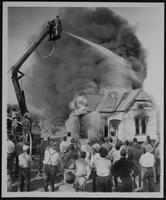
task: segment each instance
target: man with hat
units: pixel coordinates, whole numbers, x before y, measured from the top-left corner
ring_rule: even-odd
[[[153,153],[152,155],[153,150],[152,146],[149,144],[148,144],[144,146],[145,153],[141,155],[139,162],[141,166],[141,171],[142,185],[142,189],[141,187],[140,191],[145,191],[146,180],[147,181],[148,179],[148,188],[149,192],[153,192],[154,190],[154,175],[153,168],[155,163],[155,159]]]
[[[48,185],[50,184],[51,190],[53,193],[54,189],[54,184],[55,178],[58,172],[58,167],[60,164],[60,157],[58,152],[57,151],[57,143],[55,142],[50,142],[50,144],[46,149],[45,151],[43,164],[44,164],[43,176],[44,180],[44,189],[47,193],[48,189]]]
[[[30,168],[32,164],[32,159],[31,157],[27,152],[29,148],[29,146],[25,145],[23,147],[23,153],[19,155],[19,190],[22,191],[27,191],[29,192],[30,190]],[[24,186],[25,186],[25,190],[24,190]]]
[[[123,148],[120,152],[121,157],[120,160],[116,161],[113,166],[112,170],[113,174],[120,178],[121,183],[120,181],[118,184],[118,188],[117,186],[118,191],[123,192],[132,192],[132,181],[131,174],[132,170],[137,173],[138,173],[138,170],[135,164],[131,161],[127,159],[126,158],[127,155],[125,150]]]

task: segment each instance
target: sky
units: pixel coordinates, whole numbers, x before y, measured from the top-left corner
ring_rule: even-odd
[[[145,6],[142,2],[139,7],[124,6],[119,7],[115,6],[110,8],[112,10],[117,14],[126,19],[129,23],[131,25],[136,27],[136,34],[142,45],[146,49],[147,53],[147,78],[145,79],[143,87],[145,91],[153,97],[156,104],[162,109],[163,101],[163,94],[164,88],[163,84],[164,76],[164,9],[160,4],[154,4],[157,6]],[[18,59],[24,53],[28,46],[28,38],[38,30],[39,28],[45,21],[53,19],[58,13],[58,8],[54,7],[8,7],[8,24],[8,46],[8,53],[7,59],[8,61],[7,66],[8,70]],[[10,74],[8,74],[8,103],[17,103],[16,96],[10,78]],[[22,72],[26,72],[26,68],[28,68],[32,59],[30,57],[24,64],[21,69]],[[23,83],[26,77],[26,75],[23,79]]]

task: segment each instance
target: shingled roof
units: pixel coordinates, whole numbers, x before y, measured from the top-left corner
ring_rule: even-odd
[[[125,111],[133,100],[142,92],[142,89],[135,89],[137,90],[125,91],[119,94],[117,92],[117,95],[114,95],[115,92],[111,92],[102,94],[86,94],[86,95],[88,102],[89,110],[92,111],[97,111],[102,113],[106,112],[107,113],[111,113],[116,112]]]

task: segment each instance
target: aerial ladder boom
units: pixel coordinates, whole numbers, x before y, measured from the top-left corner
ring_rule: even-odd
[[[16,95],[19,105],[22,116],[27,112],[27,108],[26,103],[24,92],[21,88],[19,81],[24,75],[19,69],[20,69],[22,65],[28,58],[39,45],[46,37],[46,36],[50,34],[50,40],[52,40],[54,41],[60,38],[60,34],[62,30],[60,20],[58,16],[57,18],[49,22],[45,28],[42,33],[38,38],[28,49],[20,58],[11,68],[11,71],[12,77],[11,77],[13,85]]]

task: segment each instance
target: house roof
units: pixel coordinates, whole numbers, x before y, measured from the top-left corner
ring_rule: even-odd
[[[119,93],[115,93],[115,91],[111,91],[111,89],[109,92],[102,94],[88,94],[86,95],[87,97],[89,109],[91,111],[97,111],[102,113],[106,112],[107,113],[111,113],[116,112],[125,111],[130,105],[138,96],[143,90],[141,89],[135,89],[137,90],[132,90],[130,91],[126,90]]]

